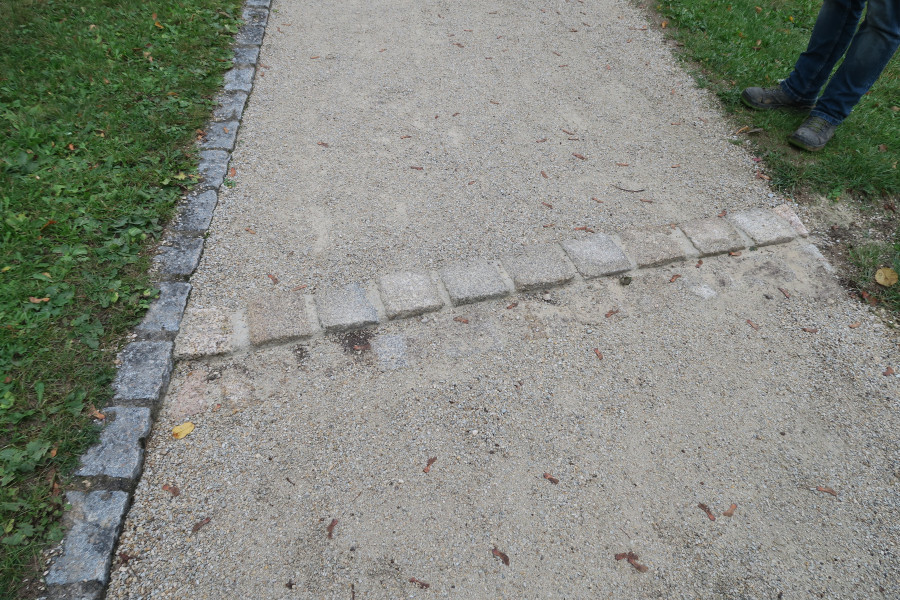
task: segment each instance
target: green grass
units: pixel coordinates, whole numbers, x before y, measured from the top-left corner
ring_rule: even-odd
[[[239,24],[239,0],[166,0],[150,4],[137,0],[32,1],[0,0],[0,195],[0,596],[11,598],[31,593],[20,584],[23,577],[35,577],[41,548],[60,537],[61,483],[96,435],[86,411],[90,404],[102,407],[109,397],[115,356],[124,334],[135,324],[156,292],[146,276],[149,252],[180,195],[191,184],[196,164],[194,139],[208,117],[213,93],[221,84],[221,73],[230,66],[230,42]]]
[[[805,113],[794,111],[753,111],[740,102],[740,91],[749,86],[771,87],[788,76],[798,55],[806,48],[821,2],[812,0],[776,0],[764,3],[757,0],[666,0],[655,6],[660,19],[666,21],[666,31],[682,45],[686,65],[700,85],[713,91],[733,118],[736,132],[742,125],[762,132],[744,136],[764,162],[766,173],[775,187],[801,201],[819,195],[835,201],[853,201],[860,206],[863,217],[900,223],[888,207],[900,205],[900,77],[900,57],[895,56],[876,83],[839,128],[835,137],[822,151],[811,153],[794,149],[785,141],[805,118]],[[900,311],[899,295],[877,285],[870,279],[874,270],[851,256],[851,267],[861,270],[847,278],[857,281],[861,289],[882,299],[896,311]],[[900,238],[873,241],[878,247],[879,265],[886,266],[900,262]]]

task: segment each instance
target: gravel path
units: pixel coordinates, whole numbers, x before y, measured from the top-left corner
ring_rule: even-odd
[[[892,598],[899,578],[900,378],[883,374],[900,368],[897,335],[844,293],[819,252],[805,239],[791,243],[636,272],[630,282],[609,278],[441,311],[364,330],[178,364],[147,450],[145,470],[124,528],[107,598],[735,598]],[[511,2],[275,2],[257,77],[233,159],[236,185],[220,199],[190,305],[242,309],[278,276],[278,287],[317,286],[366,279],[396,268],[430,269],[473,256],[498,256],[524,244],[571,239],[582,224],[611,234],[625,227],[662,225],[775,202],[709,102],[675,65],[663,41],[627,2],[584,0],[533,5]],[[170,429],[189,419],[197,426],[185,439],[173,440]]]

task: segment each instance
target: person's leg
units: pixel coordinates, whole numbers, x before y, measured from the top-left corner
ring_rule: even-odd
[[[821,88],[825,85],[833,69],[850,44],[856,31],[866,0],[825,0],[819,13],[806,51],[800,55],[791,74],[781,84],[781,89],[796,101],[810,104],[814,104]],[[886,5],[896,0],[880,0]]]
[[[846,118],[862,96],[868,91],[878,78],[900,45],[900,3],[895,0],[869,0],[865,19],[854,37],[845,57],[844,61],[830,81],[810,114],[824,119],[834,125],[838,125]]]

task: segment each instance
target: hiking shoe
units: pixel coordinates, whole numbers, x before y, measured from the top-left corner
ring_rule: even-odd
[[[820,117],[812,116],[805,120],[801,126],[787,139],[793,145],[809,151],[817,151],[823,148],[834,135],[837,126]]]
[[[744,90],[741,95],[741,99],[744,104],[752,108],[762,110],[784,108],[792,108],[808,110],[813,108],[814,104],[810,104],[804,101],[798,101],[783,91],[780,87],[770,88],[751,87]]]

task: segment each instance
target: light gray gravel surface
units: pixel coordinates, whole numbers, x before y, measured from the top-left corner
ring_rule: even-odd
[[[238,306],[277,276],[282,287],[332,285],[398,270],[437,269],[454,260],[479,257],[498,258],[522,245],[572,239],[578,226],[611,233],[627,227],[665,225],[774,201],[749,154],[734,144],[715,105],[676,64],[662,37],[629,2],[610,0],[560,2],[457,2],[361,0],[327,3],[294,0],[274,3],[258,71],[231,164],[235,188],[223,192],[200,271],[195,277],[195,302]]]
[[[633,272],[630,286],[608,277],[453,308],[364,330],[323,335],[249,352],[215,346],[216,327],[192,345],[226,354],[178,362],[163,409],[148,442],[145,467],[117,552],[108,599],[333,598],[893,598],[900,575],[900,449],[900,378],[884,375],[888,366],[900,371],[897,335],[843,291],[814,246],[800,241]],[[732,144],[716,110],[675,65],[660,35],[626,2],[307,2],[275,2],[234,160],[236,185],[220,201],[190,299],[189,318],[243,310],[273,286],[314,291],[405,270],[432,270],[463,259],[498,259],[527,245],[572,239],[583,224],[612,235],[626,227],[682,223],[771,202],[749,156]],[[189,419],[197,428],[183,440],[172,439],[171,428]],[[630,551],[645,572],[614,556]]]

